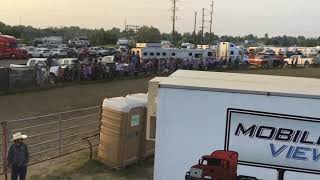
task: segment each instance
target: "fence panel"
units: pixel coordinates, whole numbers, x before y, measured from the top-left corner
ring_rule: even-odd
[[[0,90],[5,90],[10,88],[10,84],[9,73],[9,68],[0,68]]]
[[[13,67],[15,68],[10,68],[10,88],[17,88],[15,89],[31,87],[35,85],[36,83],[36,75],[34,67],[16,67],[18,68]]]
[[[99,134],[101,106],[92,107],[57,113],[41,116],[8,121],[3,122],[1,131],[2,139],[0,140],[1,150],[0,155],[2,156],[0,163],[2,166],[2,174],[6,174],[6,170],[4,165],[6,152],[8,151],[7,144],[12,144],[11,138],[14,133],[21,132],[28,135],[28,137],[25,141],[29,148],[30,157],[30,161],[29,165],[33,165],[44,161],[49,160],[75,152],[89,148],[87,140],[89,136],[92,146],[97,146],[99,142],[98,134]]]

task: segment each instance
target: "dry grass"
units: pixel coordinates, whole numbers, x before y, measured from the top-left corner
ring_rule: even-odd
[[[64,163],[60,165],[48,174],[44,174],[40,175],[38,174],[30,176],[30,180],[107,180],[105,179],[112,180],[153,180],[153,159],[151,159],[141,162],[134,166],[129,167],[125,169],[117,171],[113,170],[96,160],[88,160],[88,156],[87,153],[81,153],[74,159]]]

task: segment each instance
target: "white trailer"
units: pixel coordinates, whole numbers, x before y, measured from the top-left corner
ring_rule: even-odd
[[[319,179],[320,163],[319,147],[320,111],[320,80],[316,79],[227,73],[184,71],[178,71],[160,82],[157,112],[156,133],[156,146],[154,176],[154,180],[185,180],[185,174],[202,155],[210,154],[217,150],[232,150],[239,153],[238,174],[256,177],[265,180],[276,180],[279,168],[280,175],[285,171],[284,180],[312,180]],[[229,166],[224,164],[224,168]]]
[[[132,50],[135,54],[139,54],[142,60],[143,59],[151,59],[155,58],[158,59],[169,60],[170,58],[175,59],[192,59],[199,60],[203,59],[212,58],[213,56],[213,50],[211,49],[186,49],[170,48],[150,47],[146,47],[144,48],[133,48]]]
[[[231,60],[236,60],[234,59],[239,58],[241,59],[244,54],[244,53],[241,48],[237,46],[233,43],[229,42],[220,42],[217,47],[216,54],[217,58],[220,59],[229,60],[231,57]]]

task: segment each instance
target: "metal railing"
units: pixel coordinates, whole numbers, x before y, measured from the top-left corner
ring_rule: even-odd
[[[0,156],[1,154],[0,166],[2,169],[0,175],[5,175],[6,180],[8,173],[6,165],[7,163],[6,157],[9,146],[12,142],[10,138],[15,132],[21,132],[28,135],[28,137],[25,141],[28,146],[30,158],[29,166],[33,165],[77,152],[87,149],[90,149],[90,157],[92,157],[92,148],[99,144],[99,133],[100,125],[101,105],[92,107],[57,113],[41,116],[8,121],[3,121],[1,124],[1,131],[0,133],[2,137],[0,142],[1,148]]]

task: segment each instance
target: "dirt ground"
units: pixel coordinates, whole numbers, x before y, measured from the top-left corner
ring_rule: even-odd
[[[140,79],[121,80],[91,84],[73,85],[46,90],[29,92],[18,94],[6,95],[0,96],[0,121],[17,119],[53,113],[87,107],[101,105],[104,98],[107,97],[123,96],[132,93],[146,92],[148,81],[152,78],[138,78]],[[63,171],[63,174],[57,175],[61,168],[68,166],[72,163],[78,162],[77,158],[72,157],[56,161],[45,162],[43,164],[31,167],[31,171],[33,175],[33,179],[77,179],[81,180],[100,179],[121,179],[125,180],[130,179],[142,179],[149,180],[152,176],[152,162],[151,164],[133,167],[121,173],[104,170],[105,166],[100,166],[102,165],[95,161],[86,161],[86,158],[78,160],[83,163],[72,166],[67,171]],[[279,75],[316,78],[320,78],[320,68],[311,68],[309,69],[277,69],[233,71],[231,72],[242,73]],[[45,172],[49,176],[42,176]],[[137,173],[139,174],[135,177],[132,176]],[[144,169],[147,173],[143,175]],[[95,169],[92,171],[87,169]],[[41,169],[45,169],[44,173]],[[62,177],[69,177],[67,178],[60,178]],[[93,174],[99,175],[97,176],[91,174]]]
[[[122,96],[131,93],[147,92],[147,83],[150,78],[140,78],[142,79],[120,80],[108,82],[83,85],[74,85],[66,87],[52,89],[41,91],[37,91],[11,95],[0,96],[0,115],[1,113],[0,121],[17,119],[18,118],[23,118],[53,113],[81,108],[83,108],[100,105],[105,97],[109,97]]]
[[[73,85],[71,86],[41,91],[27,92],[28,93],[10,95],[0,96],[0,115],[1,113],[0,121],[29,117],[46,114],[86,107],[101,105],[104,98],[109,97],[122,96],[131,93],[147,92],[147,82],[152,78],[139,78],[141,79],[120,80],[102,83],[78,85]],[[231,71],[237,73],[264,74],[274,75],[320,78],[320,68],[310,68],[308,69],[275,69],[234,71]]]

